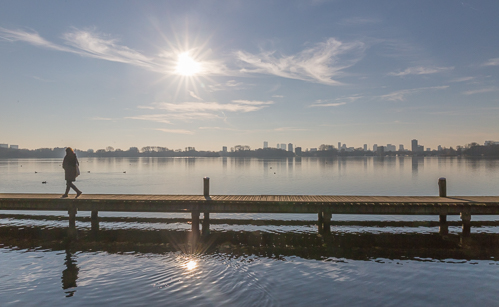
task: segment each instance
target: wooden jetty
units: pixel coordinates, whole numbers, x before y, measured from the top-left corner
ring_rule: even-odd
[[[499,215],[499,196],[461,196],[447,197],[445,178],[439,178],[439,196],[347,196],[313,195],[209,195],[209,178],[204,178],[204,195],[148,195],[84,194],[77,199],[69,198],[60,198],[60,194],[24,194],[0,193],[0,210],[44,210],[69,211],[69,232],[75,232],[75,217],[78,211],[91,211],[92,227],[98,229],[98,211],[128,212],[190,212],[192,216],[192,227],[193,233],[199,233],[200,213],[204,213],[203,226],[203,233],[209,233],[209,213],[313,213],[318,214],[319,231],[329,231],[332,214],[371,214],[394,215],[438,215],[441,223],[445,225],[447,215],[460,215],[463,227],[463,235],[470,232],[471,215]]]

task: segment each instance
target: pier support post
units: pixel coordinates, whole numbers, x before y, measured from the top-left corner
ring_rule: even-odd
[[[68,210],[69,218],[68,237],[71,238],[76,238],[77,233],[76,230],[76,226],[75,224],[76,220],[77,208],[75,204],[71,204]]]
[[[199,235],[199,222],[200,212],[198,211],[192,211],[191,215],[192,217],[192,233],[194,237],[200,236]]]
[[[323,223],[324,227],[323,232],[326,233],[330,233],[330,229],[332,213],[327,212],[323,212]]]
[[[471,224],[470,226],[471,218],[471,214],[468,212],[461,212],[460,215],[462,222],[462,232],[463,236],[466,236],[470,234],[470,230]]]
[[[319,212],[318,215],[318,230],[319,234],[323,233],[324,225],[323,212]]]
[[[442,223],[439,227],[439,234],[444,236],[448,235],[448,224],[446,223]]]
[[[209,212],[204,212],[204,214],[202,226],[202,234],[205,235],[209,235],[210,233],[210,221]]]
[[[208,177],[204,177],[203,180],[203,191],[204,191],[203,193],[204,197],[209,197],[209,182],[210,178]]]
[[[446,182],[446,178],[442,177],[438,179],[439,193],[439,197],[447,197]],[[447,222],[446,215],[441,215],[443,214],[439,215],[439,222],[441,223],[445,223]]]
[[[97,210],[93,210],[92,212],[91,210],[91,231],[95,232],[99,230],[99,223],[98,216],[98,212]]]

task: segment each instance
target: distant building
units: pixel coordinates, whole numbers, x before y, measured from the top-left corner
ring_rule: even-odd
[[[386,149],[387,152],[395,152],[396,150],[396,146],[391,144],[387,144]]]
[[[19,149],[18,145],[10,145],[10,149]]]
[[[377,152],[377,146],[378,148],[377,144],[374,144],[373,147],[373,152]]]
[[[263,146],[264,150],[266,148],[268,148],[268,142],[266,141],[263,142]]]
[[[401,144],[399,146],[399,151],[405,151],[404,146],[405,145]]]
[[[8,144],[0,144],[0,148],[8,148]]]
[[[280,144],[280,148],[283,150],[286,150],[286,144]]]
[[[385,147],[383,146],[377,146],[376,153],[379,156],[383,156],[385,151]]]
[[[300,155],[302,152],[302,148],[300,147],[296,147],[295,149],[295,153],[298,155]]]
[[[337,147],[339,151],[341,148],[341,144],[342,146],[341,142],[338,142],[338,147]]]
[[[222,148],[222,152],[227,153],[227,146],[223,146]]]
[[[431,151],[431,148],[426,148],[427,153],[428,152]]]
[[[440,145],[438,145],[438,151],[442,151],[442,146]]]
[[[499,142],[491,141],[485,141],[484,146],[497,145],[499,145]]]
[[[317,150],[317,148],[310,148],[310,152],[316,152]]]
[[[188,151],[195,151],[195,147],[185,147],[185,149],[186,153]]]
[[[293,152],[293,145],[294,144],[290,143],[288,145],[288,150],[289,152]]]
[[[363,145],[363,150],[366,151],[368,150],[368,145],[366,144]]]
[[[411,151],[413,152],[417,152],[418,150],[418,141],[417,139],[413,139],[411,142]]]

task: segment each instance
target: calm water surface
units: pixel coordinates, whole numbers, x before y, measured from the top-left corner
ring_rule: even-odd
[[[184,304],[196,306],[306,306],[319,303],[326,306],[479,306],[497,306],[499,298],[499,223],[497,217],[472,216],[472,236],[462,238],[458,217],[449,217],[449,235],[440,235],[436,216],[373,216],[335,215],[330,235],[318,235],[315,215],[299,214],[213,214],[210,235],[193,244],[190,240],[189,214],[100,213],[100,232],[91,231],[89,214],[83,211],[77,215],[78,242],[66,241],[67,217],[66,212],[44,212],[0,211],[0,297],[2,306],[26,306],[151,305]],[[82,174],[75,183],[85,193],[168,194],[202,194],[202,177],[211,177],[211,194],[275,194],[372,195],[438,195],[437,179],[446,176],[449,195],[499,195],[499,161],[452,158],[367,158],[321,159],[310,158],[275,160],[218,158],[80,158]],[[64,189],[62,159],[0,159],[0,193],[62,193]]]

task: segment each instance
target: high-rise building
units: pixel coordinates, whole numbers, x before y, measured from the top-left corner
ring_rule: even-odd
[[[396,146],[391,144],[387,144],[386,149],[387,152],[395,152],[396,150]]]
[[[266,148],[268,148],[268,142],[266,141],[263,142],[263,146],[264,150]]]
[[[377,146],[378,148],[377,144],[374,144],[373,147],[373,152],[377,152]]]
[[[405,145],[401,144],[399,146],[399,151],[404,151],[405,149],[404,150],[404,146]]]
[[[341,142],[338,142],[338,147],[337,147],[339,151],[341,148]]]
[[[0,148],[8,148],[8,144],[0,144]]]
[[[363,150],[366,151],[368,150],[368,145],[366,144],[363,145]]]
[[[302,148],[300,147],[296,147],[295,149],[295,153],[298,155],[300,155],[302,152]]]
[[[222,149],[223,152],[226,153],[227,153],[227,146],[223,146]]]
[[[442,151],[442,146],[440,145],[438,145],[438,151]]]
[[[418,141],[417,139],[413,139],[411,142],[411,151],[413,152],[417,152],[418,150]]]
[[[281,145],[280,143],[280,147],[282,150],[286,150],[286,144],[282,143]]]
[[[290,143],[288,145],[288,150],[289,152],[293,152],[293,145],[294,144]]]

